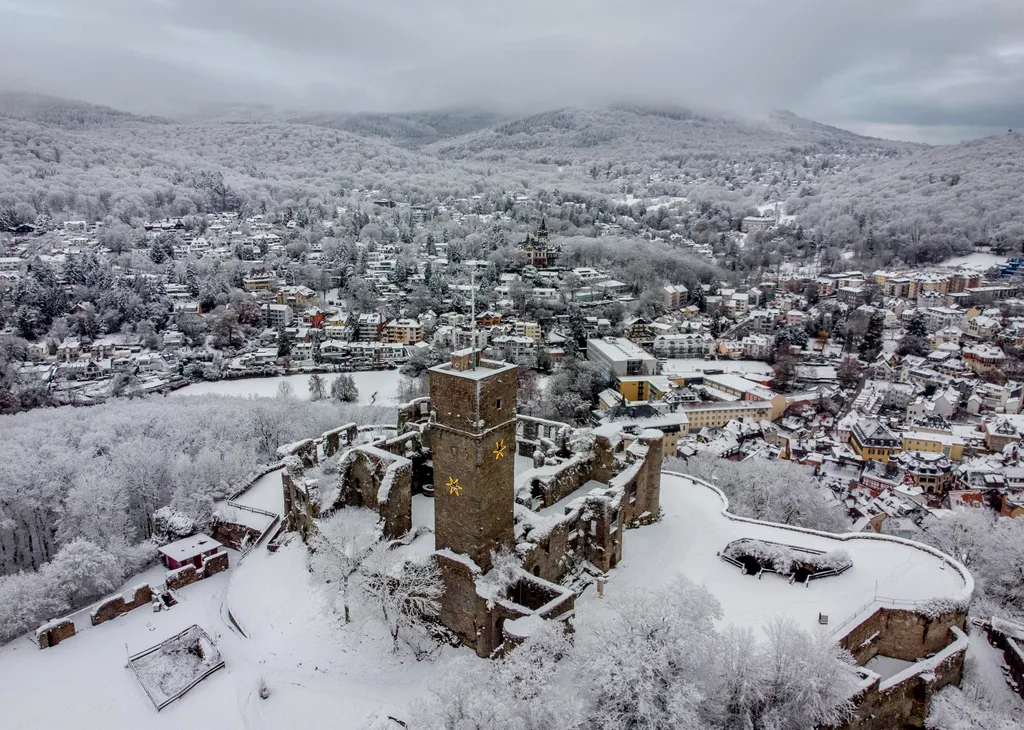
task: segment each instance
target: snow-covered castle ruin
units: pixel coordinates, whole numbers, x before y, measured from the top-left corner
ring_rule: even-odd
[[[283,477],[287,527],[307,538],[320,521],[341,509],[363,506],[379,513],[388,539],[426,542],[445,583],[439,621],[481,657],[494,657],[515,647],[545,621],[570,623],[582,591],[629,556],[631,566],[616,583],[616,590],[640,589],[644,583],[630,572],[638,564],[644,576],[682,572],[720,598],[725,621],[760,627],[770,616],[785,615],[809,630],[826,631],[855,657],[859,679],[856,714],[845,728],[867,730],[919,725],[927,714],[932,693],[961,679],[966,643],[964,620],[974,584],[968,571],[953,559],[918,543],[876,535],[835,535],[734,517],[721,491],[686,475],[662,472],[662,434],[654,429],[630,433],[615,425],[591,430],[517,414],[517,366],[483,359],[477,350],[463,350],[429,371],[430,396],[401,406],[397,426],[383,430],[343,426],[316,442],[291,445]],[[433,506],[428,520],[414,520],[415,502]],[[624,545],[624,530],[644,526],[632,548]],[[661,520],[664,500],[672,507]]]

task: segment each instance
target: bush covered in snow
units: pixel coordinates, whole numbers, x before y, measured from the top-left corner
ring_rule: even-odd
[[[769,569],[783,575],[789,575],[801,569],[813,575],[831,570],[842,571],[852,566],[852,559],[848,553],[841,549],[822,553],[818,553],[801,550],[787,545],[754,539],[742,539],[731,542],[723,551],[723,555],[742,562],[744,557],[756,560],[761,568]]]

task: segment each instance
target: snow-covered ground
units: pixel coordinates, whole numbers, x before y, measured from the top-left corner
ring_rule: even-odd
[[[259,548],[240,561],[235,554],[230,570],[180,590],[181,603],[158,614],[143,608],[86,631],[51,649],[41,650],[26,636],[0,647],[0,684],[3,688],[0,726],[5,730],[45,728],[103,729],[125,726],[158,728],[294,728],[349,730],[390,727],[388,715],[407,721],[414,715],[414,702],[434,690],[455,656],[473,656],[469,650],[445,648],[432,660],[416,661],[408,647],[392,654],[390,637],[374,609],[355,603],[352,623],[347,626],[329,606],[338,596],[315,587],[302,543],[296,540],[273,554]],[[915,600],[954,595],[964,587],[960,576],[935,556],[904,544],[867,538],[847,541],[724,518],[718,493],[681,477],[665,475],[662,486],[663,521],[624,534],[624,561],[609,574],[606,595],[625,594],[668,582],[679,572],[704,585],[722,602],[725,623],[748,624],[758,629],[769,616],[785,612],[806,628],[817,628],[818,612],[829,614],[831,629],[877,593]],[[152,646],[197,623],[212,636],[227,665],[158,714],[125,664],[126,655]],[[771,574],[759,580],[718,559],[716,552],[741,535],[821,549],[845,548],[855,561],[848,573],[803,587]],[[607,605],[588,590],[580,601],[576,630],[583,633]],[[417,495],[412,506],[415,525],[430,525],[433,501]],[[252,493],[253,504],[269,506],[273,472]],[[405,550],[424,555],[433,549],[433,533],[426,532]],[[271,695],[266,701],[257,696],[260,680],[265,679]],[[244,638],[227,622],[228,609],[246,634]]]
[[[258,479],[245,493],[234,500],[235,503],[271,512],[280,515],[284,513],[284,501],[281,470],[275,470]]]
[[[722,371],[727,373],[748,374],[757,374],[772,377],[772,366],[763,361],[751,360],[737,360],[673,359],[667,359],[664,368],[665,374],[716,371]]]
[[[1007,262],[1007,257],[989,253],[982,253],[981,252],[952,258],[942,261],[941,266],[950,268],[967,269],[978,271],[984,271],[996,265]]]
[[[965,691],[976,696],[988,707],[1024,717],[1024,700],[1011,689],[1005,680],[1001,667],[1005,662],[1003,652],[992,646],[981,631],[972,627],[965,666]]]
[[[269,378],[251,378],[194,383],[173,393],[178,396],[217,394],[237,396],[276,397],[281,382],[287,382],[291,387],[292,396],[302,399],[309,399],[309,374],[296,374]],[[398,388],[401,376],[397,370],[350,372],[359,391],[359,404],[398,405]],[[337,376],[333,374],[324,374],[325,386],[329,390],[330,384]]]
[[[107,729],[112,727],[249,729],[302,728],[312,730],[362,730],[390,715],[408,720],[410,703],[417,697],[425,696],[456,650],[445,649],[438,660],[417,662],[407,649],[392,655],[390,635],[368,608],[354,608],[353,623],[346,626],[324,608],[325,597],[312,587],[303,546],[299,542],[272,554],[260,549],[228,571],[180,590],[181,603],[158,614],[143,608],[81,633],[50,649],[41,650],[24,636],[0,648],[0,681],[3,699],[0,726],[7,730],[34,730],[41,728]],[[213,638],[227,665],[158,714],[126,664],[126,652],[135,653],[158,643],[197,623]],[[250,638],[241,637],[226,621],[226,606]],[[271,694],[268,700],[258,698],[259,679],[265,678]]]
[[[806,630],[819,630],[818,613],[828,615],[830,632],[858,613],[877,596],[918,601],[956,597],[966,588],[962,575],[933,554],[903,543],[866,537],[844,540],[769,525],[729,519],[722,515],[722,498],[716,491],[682,477],[665,474],[662,479],[661,503],[665,518],[652,526],[625,532],[622,563],[610,573],[606,595],[634,591],[669,582],[680,572],[699,585],[703,585],[722,602],[724,624],[748,625],[757,632],[772,615],[786,615]],[[825,578],[805,586],[768,573],[760,580],[721,560],[717,555],[728,543],[744,536],[825,551],[844,549],[853,558],[853,567],[841,575]],[[587,592],[582,600],[593,603],[593,595]],[[856,625],[851,621],[844,632]]]

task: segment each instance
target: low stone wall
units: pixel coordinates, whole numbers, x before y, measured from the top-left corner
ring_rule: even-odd
[[[37,629],[36,634],[40,648],[46,648],[54,646],[67,639],[75,635],[76,631],[75,624],[70,620],[66,619],[55,622],[48,623]]]
[[[261,532],[254,528],[236,523],[224,521],[216,521],[210,535],[216,540],[222,544],[236,550],[241,551],[248,545],[259,539]]]
[[[204,557],[202,565],[202,577],[207,578],[227,570],[229,566],[229,558],[227,552],[219,552],[211,556]]]
[[[165,576],[165,581],[168,588],[172,590],[178,590],[201,579],[201,574],[192,564],[187,566],[167,572]]]
[[[143,606],[149,605],[153,597],[152,587],[147,584],[143,584],[135,587],[131,601],[125,601],[123,594],[116,595],[105,600],[96,606],[90,614],[91,625],[95,626],[118,617],[130,611]]]

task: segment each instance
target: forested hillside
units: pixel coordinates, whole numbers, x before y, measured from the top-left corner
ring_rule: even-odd
[[[855,251],[861,258],[886,263],[896,258],[911,262],[940,261],[952,255],[969,251],[975,243],[993,244],[1008,252],[1019,252],[1024,238],[1024,208],[1021,204],[1021,191],[1024,184],[1024,134],[1015,133],[923,150],[911,156],[861,165],[856,169],[821,180],[803,195],[792,198],[787,204],[787,211],[796,214],[803,227],[818,230],[828,244]]]
[[[777,199],[789,190],[860,158],[904,154],[909,147],[862,137],[786,115],[757,123],[678,112],[653,112],[641,109],[562,110],[506,122],[485,112],[447,112],[394,115],[309,115],[293,117],[248,108],[244,121],[231,112],[225,118],[170,122],[134,116],[101,107],[44,97],[10,94],[0,98],[0,177],[10,182],[0,193],[0,224],[31,222],[39,215],[129,220],[227,210],[267,211],[287,201],[309,201],[326,209],[348,188],[372,189],[417,204],[482,193],[520,192],[547,188],[617,194],[650,185],[645,194],[683,194],[687,185],[698,184],[763,200],[765,186],[778,185]]]
[[[329,218],[351,190],[358,189],[415,204],[433,204],[482,194],[489,202],[479,210],[487,213],[504,196],[526,194],[552,202],[568,200],[606,206],[625,197],[684,196],[698,204],[748,210],[766,202],[784,201],[795,222],[774,244],[754,240],[743,257],[786,258],[810,245],[825,253],[824,261],[840,262],[842,253],[853,251],[861,265],[937,261],[981,243],[1017,250],[1024,235],[1024,215],[1016,197],[1024,182],[1020,133],[936,148],[868,138],[781,112],[754,122],[685,111],[630,107],[560,110],[511,119],[478,110],[397,114],[290,114],[255,107],[210,118],[172,121],[139,117],[103,107],[25,94],[2,94],[0,108],[0,228],[35,221],[38,215],[99,221],[110,218],[126,223],[228,210],[245,213],[305,211],[309,219]]]
[[[0,91],[0,117],[7,117],[47,125],[71,129],[100,127],[132,121],[144,121],[159,123],[164,121],[156,117],[141,117],[104,106],[27,93]]]

